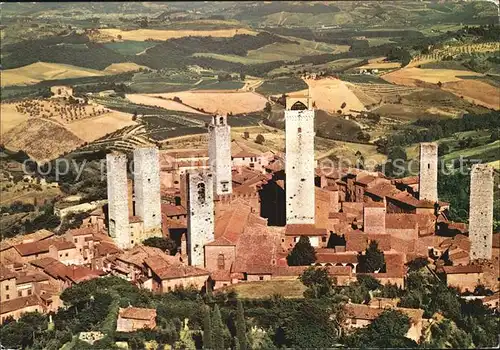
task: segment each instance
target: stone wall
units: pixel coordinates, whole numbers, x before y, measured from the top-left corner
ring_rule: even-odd
[[[188,207],[188,231],[187,244],[188,248],[189,264],[195,266],[204,266],[204,245],[214,240],[214,212],[213,189],[213,177],[211,173],[191,172],[187,175]]]
[[[286,174],[286,220],[287,224],[314,224],[315,218],[315,205],[314,140],[314,110],[285,110],[286,142],[286,162],[285,166]],[[308,105],[307,100],[304,104]]]
[[[438,199],[437,187],[438,161],[438,144],[434,142],[432,143],[420,143],[420,160],[419,183],[419,200],[427,199],[436,202]]]
[[[214,192],[219,195],[232,193],[232,180],[231,137],[230,127],[227,123],[227,116],[213,116],[212,121],[208,129],[208,144],[210,169],[214,177]]]
[[[477,164],[472,167],[471,173],[470,196],[469,225],[469,238],[471,242],[471,259],[491,259],[492,255],[493,225],[493,188],[494,184],[493,173],[493,169],[485,164]]]
[[[223,261],[223,265],[220,269],[225,270],[230,270],[231,266],[235,261],[236,255],[236,246],[209,246],[211,245],[205,247],[205,266],[208,271],[215,271],[219,270],[219,263],[220,265]]]
[[[109,235],[113,238],[118,246],[123,249],[130,247],[129,216],[127,178],[127,158],[125,154],[111,153],[106,155],[107,167],[107,185],[108,207],[108,215],[109,219],[108,228]]]
[[[143,219],[144,238],[155,236],[161,237],[161,222],[162,224],[161,207],[160,180],[159,155],[158,148],[154,147],[148,148],[139,148],[134,150],[134,183],[135,205],[135,214]]]
[[[364,232],[368,234],[385,234],[386,230],[385,221],[386,215],[386,211],[384,203],[376,204],[370,204],[366,203],[364,207],[363,212],[363,222]]]

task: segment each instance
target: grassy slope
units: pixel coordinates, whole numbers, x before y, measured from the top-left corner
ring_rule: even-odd
[[[299,280],[272,280],[270,281],[265,281],[241,283],[231,286],[230,289],[235,291],[239,297],[243,298],[254,299],[267,298],[273,295],[279,294],[286,298],[303,298],[303,294],[306,288]]]

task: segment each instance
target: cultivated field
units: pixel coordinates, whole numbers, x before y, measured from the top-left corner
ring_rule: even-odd
[[[465,79],[459,81],[443,83],[443,89],[451,92],[461,97],[462,96],[468,101],[480,105],[498,110],[500,109],[500,93],[498,88],[479,80],[469,79]]]
[[[122,63],[114,63],[104,69],[104,72],[110,74],[117,74],[132,71],[136,71],[142,68],[147,68],[147,67],[139,65],[135,63],[131,62],[126,62]]]
[[[36,160],[48,160],[53,159],[65,152],[69,152],[85,142],[62,126],[52,121],[40,118],[31,118],[13,128],[2,136],[1,142],[8,148],[14,150],[23,150]]]
[[[346,111],[352,110],[357,111],[364,111],[365,109],[364,105],[354,93],[348,88],[346,83],[340,80],[331,78],[317,80],[311,79],[305,80],[309,87],[311,97],[316,104],[316,108],[324,110],[335,114],[340,108],[345,101],[346,105],[343,110]],[[307,90],[303,90],[302,93],[307,93]]]
[[[357,68],[362,69],[397,69],[401,67],[401,63],[397,62],[386,62],[383,60],[387,57],[379,57],[372,59],[368,60],[368,64],[367,64]]]
[[[87,142],[91,142],[126,126],[137,125],[136,121],[132,121],[130,114],[111,110],[109,113],[102,115],[76,121],[66,125],[67,129],[81,139]]]
[[[470,71],[442,69],[422,69],[411,67],[413,68],[404,68],[381,76],[383,79],[392,83],[400,85],[417,86],[419,81],[435,84],[439,82],[443,83],[463,80],[459,76],[483,76],[482,74]]]
[[[117,40],[120,34],[122,40],[144,41],[148,39],[162,40],[166,40],[174,38],[179,38],[189,36],[201,36],[224,37],[232,37],[238,34],[248,34],[253,35],[257,34],[256,32],[245,28],[239,28],[237,29],[202,30],[167,30],[145,29],[141,29],[126,31],[118,29],[99,29],[99,33],[93,38],[97,41],[101,41],[105,42],[110,41],[113,39]]]
[[[239,283],[226,289],[236,292],[239,297],[247,299],[253,299],[268,298],[273,295],[280,295],[285,298],[303,298],[303,294],[307,288],[298,280],[284,280],[282,281],[264,281],[243,283]]]
[[[231,113],[235,114],[246,113],[262,110],[264,108],[267,101],[263,96],[252,92],[236,92],[205,90],[197,90],[195,91],[187,91],[171,93],[155,94],[147,95],[150,96],[160,96],[167,99],[173,99],[175,96],[181,99],[183,103],[194,108],[202,109],[208,113]],[[157,99],[155,99],[148,105],[158,105]]]
[[[180,111],[193,113],[200,114],[206,114],[195,109],[178,102],[169,99],[156,97],[162,94],[151,95],[139,94],[127,94],[126,98],[132,102],[138,104],[142,104],[152,106],[158,106],[170,110]]]
[[[101,76],[107,74],[102,71],[62,64],[38,62],[23,67],[1,71],[1,86],[22,85],[26,85],[35,84],[41,81],[47,80],[62,79],[96,76]]]
[[[16,110],[16,104],[12,103],[2,103],[0,111],[1,118],[0,119],[0,134],[4,134],[16,126],[22,123],[28,119],[28,115],[27,115]]]

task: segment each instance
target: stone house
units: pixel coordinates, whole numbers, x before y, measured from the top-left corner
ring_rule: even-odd
[[[370,305],[348,303],[345,306],[345,326],[348,331],[364,327],[369,325],[387,309],[392,308],[403,313],[410,318],[410,327],[406,335],[406,337],[415,341],[415,342],[419,342],[423,327],[423,316],[424,310],[420,309],[414,309],[395,307],[390,306],[383,303],[383,307],[379,308],[377,303]]]
[[[142,329],[154,329],[156,326],[156,309],[152,309],[131,307],[121,308],[120,307],[117,322],[117,332],[133,332]]]
[[[462,292],[468,291],[473,292],[477,285],[483,283],[483,270],[481,266],[475,265],[460,265],[458,266],[444,266],[436,270],[436,272],[444,274],[448,286],[458,288]]]
[[[43,301],[39,297],[35,295],[30,295],[30,296],[18,298],[12,300],[8,300],[0,303],[0,321],[2,322],[9,317],[12,317],[16,320],[20,318],[24,313],[33,312],[37,312],[44,313],[45,309],[43,305]]]
[[[153,256],[145,259],[144,263],[148,270],[146,275],[151,281],[146,281],[142,284],[147,286],[146,283],[150,283],[150,290],[160,293],[164,293],[172,291],[180,287],[186,288],[191,287],[200,290],[205,286],[210,274],[207,270],[193,266],[186,265],[172,261],[176,258],[166,260],[164,257],[158,256]]]

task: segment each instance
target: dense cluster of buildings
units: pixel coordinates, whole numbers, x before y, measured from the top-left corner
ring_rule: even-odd
[[[419,176],[396,179],[388,178],[381,173],[357,169],[334,168],[327,172],[317,166],[314,156],[314,111],[309,96],[290,96],[286,102],[286,154],[256,153],[231,141],[231,131],[225,116],[214,116],[208,128],[208,151],[196,150],[159,151],[155,148],[139,148],[134,151],[132,177],[127,174],[129,161],[125,154],[111,153],[107,155],[108,204],[93,211],[82,227],[57,237],[46,230],[1,243],[1,273],[2,319],[35,309],[42,311],[53,310],[59,306],[58,292],[74,283],[109,274],[120,276],[143,288],[160,293],[168,292],[180,286],[216,289],[249,281],[296,279],[308,266],[288,266],[286,257],[301,237],[306,236],[316,251],[316,266],[326,266],[339,285],[348,285],[360,274],[358,261],[372,240],[377,242],[385,257],[385,267],[372,275],[384,284],[391,283],[404,288],[407,262],[419,257],[433,259],[449,285],[471,292],[479,283],[497,289],[498,263],[500,253],[499,234],[493,235],[493,170],[486,165],[474,165],[471,172],[470,215],[469,226],[448,219],[449,204],[439,200],[437,190],[438,158],[437,143],[421,143]],[[384,307],[350,304],[347,311],[354,328],[378,316]],[[179,248],[176,255],[140,243],[148,237],[163,237],[174,239]],[[118,326],[126,329],[138,322],[152,323],[152,311],[120,310],[120,318],[140,313],[139,321],[120,321]],[[410,331],[418,333],[422,318],[419,310],[404,310],[416,324]]]

